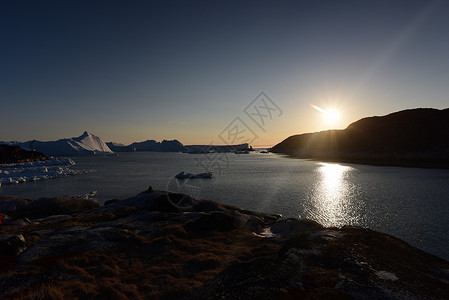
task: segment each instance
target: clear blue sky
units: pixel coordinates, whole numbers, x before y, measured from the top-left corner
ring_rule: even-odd
[[[163,1],[0,1],[0,97],[1,101],[0,140],[50,140],[81,135],[85,129],[106,140],[127,143],[149,139],[177,139],[186,144],[219,142],[218,135],[235,117],[239,116],[260,136],[254,144],[274,144],[292,134],[343,127],[364,116],[380,115],[399,110],[418,107],[447,108],[449,103],[449,1]],[[245,118],[244,109],[260,91],[265,91],[284,112],[281,116],[270,121],[263,132]],[[340,111],[340,119],[330,125],[310,103],[327,110],[332,106]]]

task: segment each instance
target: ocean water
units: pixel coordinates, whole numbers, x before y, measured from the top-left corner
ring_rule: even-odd
[[[113,198],[122,199],[133,196],[151,186],[155,189],[185,192],[196,197],[218,201],[248,209],[271,213],[281,214],[285,217],[311,218],[327,226],[357,225],[388,233],[398,237],[419,248],[449,260],[449,170],[370,166],[351,164],[338,164],[288,158],[280,155],[255,153],[238,155],[233,153],[211,155],[172,153],[139,152],[114,155],[98,155],[74,157],[74,170],[95,170],[97,172],[63,178],[1,186],[0,195],[15,195],[36,199],[43,196],[84,196],[92,191],[97,191],[96,198],[100,203]],[[173,176],[182,171],[194,173],[204,172],[206,167],[215,172],[213,179],[176,180]]]

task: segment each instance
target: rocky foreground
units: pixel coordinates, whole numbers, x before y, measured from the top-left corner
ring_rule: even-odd
[[[210,201],[194,199],[185,195],[149,190],[129,199],[108,201],[103,208],[93,201],[67,197],[38,199],[34,201],[15,197],[0,197],[0,211],[3,215],[3,223],[0,227],[0,299],[147,299],[151,298],[182,299],[188,298],[211,299],[321,299],[441,299],[449,296],[449,262],[415,248],[390,235],[358,227],[326,228],[311,220],[280,220],[278,216],[249,211]]]

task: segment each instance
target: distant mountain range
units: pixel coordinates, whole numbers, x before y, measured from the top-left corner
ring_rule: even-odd
[[[216,152],[223,153],[231,152],[246,151],[253,151],[252,147],[250,147],[248,143],[242,143],[244,144],[228,145],[188,145],[183,148],[185,148],[184,152],[192,154],[200,154]]]
[[[330,130],[319,132],[302,134],[291,136],[272,148],[270,152],[287,154],[299,158],[311,158],[316,159],[391,165],[440,167],[449,168],[449,109],[443,110],[424,108],[400,111],[383,116],[370,117],[364,118],[351,124],[345,130]]]
[[[158,142],[154,140],[148,140],[146,141],[133,143],[127,146],[119,143],[109,142],[107,144],[110,149],[115,152],[124,152],[145,151],[169,152],[180,152],[185,150],[184,145],[177,140],[163,140],[162,142]]]
[[[120,143],[110,142],[106,143],[99,137],[85,131],[81,136],[77,137],[45,142],[35,140],[24,142],[0,142],[0,144],[5,144],[11,146],[18,146],[25,150],[40,152],[49,156],[70,156],[86,154],[95,154],[121,152],[155,151],[158,152],[181,152],[196,153],[221,152],[231,152],[239,150],[248,150],[249,144],[219,146],[205,145],[193,145],[185,146],[177,140],[163,140],[161,143],[154,140],[149,140],[141,142],[135,142],[129,145],[125,145]]]
[[[161,142],[157,142],[153,140],[149,140],[142,142],[133,143],[127,146],[119,143],[110,142],[106,143],[99,137],[85,131],[82,136],[54,141],[43,142],[35,140],[24,142],[0,142],[0,144],[6,144],[12,146],[18,146],[25,150],[37,151],[52,156],[69,156],[87,154],[95,154],[119,152],[149,151],[172,152],[180,152],[185,150],[183,144],[176,140],[169,141],[165,140]]]

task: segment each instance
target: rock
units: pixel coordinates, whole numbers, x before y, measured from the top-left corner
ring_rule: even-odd
[[[196,211],[206,212],[219,211],[235,210],[239,210],[239,208],[234,206],[222,204],[209,200],[198,200],[194,203],[193,208],[193,210]]]
[[[189,222],[183,227],[188,231],[203,232],[214,231],[218,231],[225,232],[244,227],[248,221],[250,217],[246,215],[235,212],[213,212],[209,213],[206,213],[197,219],[191,222]]]
[[[92,250],[104,250],[119,246],[122,243],[127,242],[127,239],[133,238],[134,234],[130,231],[111,227],[96,227],[75,226],[53,231],[45,237],[41,238],[38,242],[19,255],[19,262],[26,263],[45,257],[63,255],[66,253],[75,252],[84,252]]]
[[[166,219],[163,213],[157,212],[151,212],[139,210],[132,214],[128,216],[120,218],[116,220],[108,222],[100,222],[92,226],[95,227],[111,227],[120,229],[133,230],[138,230],[140,234],[146,234],[147,232],[151,232],[152,223],[156,223],[159,221]]]
[[[350,226],[340,229],[322,227],[309,221],[306,230],[299,230],[293,235],[289,235],[282,246],[275,256],[267,256],[257,259],[249,259],[244,262],[232,265],[223,271],[199,291],[196,296],[203,299],[224,298],[255,299],[253,298],[270,299],[276,298],[291,299],[304,298],[313,299],[441,299],[446,297],[449,291],[449,263],[415,248],[396,238],[371,230]],[[281,221],[281,226],[304,223],[291,221]],[[433,276],[437,276],[439,280],[433,281]]]
[[[67,219],[69,219],[73,217],[69,215],[51,215],[49,216],[37,219],[33,219],[34,223],[41,223],[57,221]]]
[[[314,221],[306,219],[301,220],[289,218],[290,219],[283,220],[279,222],[278,222],[271,227],[271,232],[274,234],[278,235],[282,235],[305,231],[315,230],[323,228],[322,225],[321,225]]]
[[[204,212],[236,210],[241,210],[237,207],[218,203],[213,201],[197,199],[185,194],[160,191],[155,191],[150,187],[148,190],[141,193],[134,197],[119,201],[110,201],[105,202],[105,206],[113,205],[115,207],[122,207],[126,206],[140,208],[150,211],[173,212],[189,211]]]
[[[15,226],[23,226],[28,225],[33,223],[32,221],[25,217],[23,218],[9,218],[4,220],[3,223],[4,225]]]
[[[23,252],[26,248],[26,242],[22,234],[12,234],[10,235],[5,235],[0,237],[0,254],[3,255],[8,255],[15,256]]]
[[[112,204],[113,207],[122,207],[126,206],[140,208],[150,211],[172,212],[187,211],[192,211],[193,207],[197,200],[190,196],[184,194],[167,192],[159,191],[145,191],[135,196]]]
[[[245,224],[245,228],[250,232],[257,233],[255,234],[260,234],[264,227],[265,227],[272,224],[267,223],[264,219],[257,216],[250,216],[246,223]]]
[[[396,238],[376,231],[350,226],[340,228],[326,228],[311,220],[286,219],[276,222],[279,216],[244,210],[210,201],[194,199],[186,195],[154,191],[141,193],[135,197],[89,210],[75,211],[80,205],[63,206],[64,201],[42,201],[39,205],[49,204],[51,210],[69,210],[68,215],[54,215],[32,220],[34,224],[19,226],[0,226],[0,299],[32,298],[36,286],[43,289],[57,289],[60,298],[82,298],[91,299],[102,297],[101,291],[114,289],[122,298],[189,299],[411,299],[444,299],[449,293],[449,262],[419,250]],[[262,229],[270,228],[274,234],[269,237],[256,234]],[[66,196],[68,202],[75,199]]]
[[[108,200],[104,202],[104,206],[106,206],[117,203],[121,201],[120,199],[110,199],[112,200]]]
[[[157,211],[169,213],[179,212],[181,207],[186,207],[187,205],[192,203],[189,198],[184,195],[180,194],[171,194],[169,195],[161,195],[157,198],[153,198],[145,203],[144,209],[150,211]]]
[[[189,195],[187,195],[179,193],[173,193],[169,192],[164,195],[160,197],[160,200],[167,201],[174,207],[179,211],[200,211],[194,209],[195,206],[198,202],[198,200]]]
[[[0,196],[0,212],[1,212],[8,215],[15,216],[18,211],[23,209],[29,205],[32,201],[32,200],[24,198],[13,196]]]
[[[32,202],[27,206],[21,209],[18,213],[22,216],[25,216],[31,218],[40,218],[55,215],[59,215],[68,214],[82,210],[90,209],[94,208],[99,207],[98,203],[92,200],[64,196],[64,197],[45,198],[41,198]]]
[[[162,195],[166,194],[166,192],[160,192],[162,191],[147,193],[149,192],[145,191],[133,197],[125,199],[115,203],[113,203],[107,206],[118,207],[127,207],[144,208],[147,204],[147,202],[151,202],[153,201]]]

